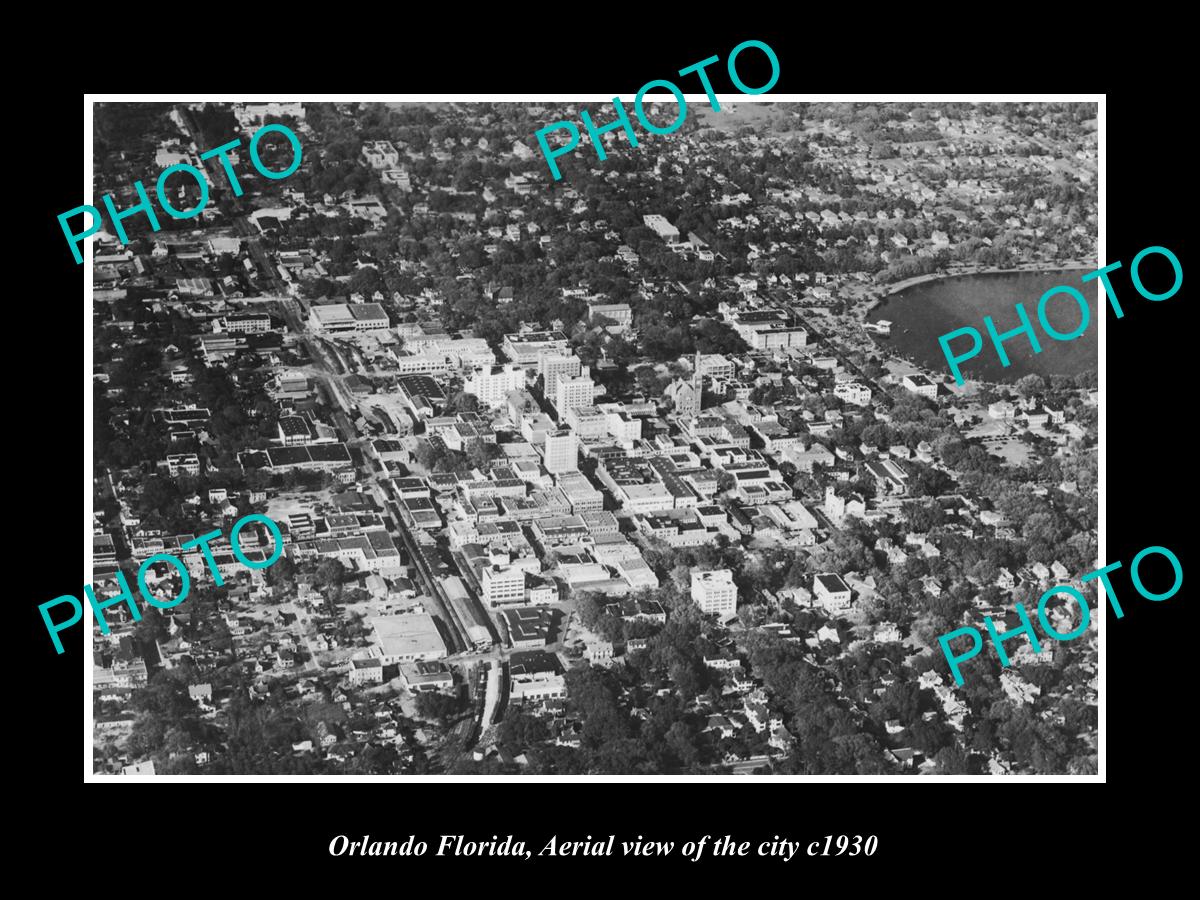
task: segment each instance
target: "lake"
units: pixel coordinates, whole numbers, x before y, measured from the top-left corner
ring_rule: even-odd
[[[937,337],[959,327],[974,326],[983,336],[983,349],[978,356],[960,365],[964,379],[1012,383],[1026,374],[1075,376],[1096,369],[1098,364],[1097,281],[1082,285],[1079,280],[1087,269],[1033,272],[973,274],[949,277],[909,287],[888,298],[868,315],[868,321],[891,320],[891,338],[875,338],[880,346],[943,374],[950,371]],[[1044,292],[1058,285],[1071,285],[1088,298],[1091,318],[1085,334],[1072,341],[1054,341],[1043,332],[1037,318],[1037,303]],[[1033,353],[1026,335],[1019,335],[1004,343],[1011,365],[1002,367],[982,321],[989,314],[1000,334],[1020,325],[1014,306],[1022,302],[1042,349],[1040,353]],[[1064,294],[1050,300],[1046,309],[1049,322],[1059,333],[1069,333],[1078,327],[1080,312],[1072,297]],[[952,350],[971,346],[968,335],[954,340]]]

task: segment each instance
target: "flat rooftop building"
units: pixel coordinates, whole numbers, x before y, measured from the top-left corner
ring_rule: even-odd
[[[401,662],[430,661],[444,658],[447,654],[447,648],[435,620],[431,615],[423,613],[412,613],[400,615],[370,617],[369,622],[385,665]]]
[[[377,330],[387,330],[390,324],[388,317],[382,306],[377,303],[363,303],[359,304],[333,304],[312,306],[309,315],[309,327],[316,332],[326,334],[356,333]]]
[[[537,364],[542,353],[557,355],[569,355],[569,345],[567,336],[560,331],[549,331],[547,332],[531,332],[505,335],[502,346],[503,353],[513,362],[523,366],[533,366]]]

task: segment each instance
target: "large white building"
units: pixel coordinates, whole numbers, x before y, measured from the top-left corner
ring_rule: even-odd
[[[570,430],[560,430],[546,435],[544,459],[544,465],[549,473],[558,474],[577,471],[578,467],[577,437]]]
[[[561,418],[579,438],[585,441],[594,438],[604,438],[608,433],[607,415],[593,405],[572,406],[562,414]]]
[[[732,572],[726,569],[703,572],[691,572],[691,596],[703,613],[724,616],[736,613],[737,595],[737,588],[733,581]]]
[[[314,332],[325,334],[357,333],[378,330],[385,330],[389,328],[389,319],[382,306],[376,303],[313,305],[310,310],[309,325]]]
[[[379,657],[384,665],[421,660],[426,661],[444,658],[447,654],[447,649],[433,616],[423,613],[370,617],[368,621],[374,633],[376,645],[379,649]]]
[[[483,570],[481,581],[485,602],[493,609],[502,606],[523,604],[525,600],[525,573],[521,568],[489,566]]]
[[[559,331],[506,334],[501,349],[511,361],[524,366],[533,366],[537,364],[541,354],[567,355],[570,351],[567,336]]]
[[[608,432],[615,440],[623,446],[630,447],[642,437],[642,422],[640,418],[632,417],[623,411],[609,410],[604,410],[606,417]]]
[[[501,406],[505,403],[510,392],[524,387],[524,368],[514,364],[477,367],[464,383],[464,391],[476,396],[481,403],[493,408]]]
[[[557,384],[555,408],[561,421],[568,410],[578,407],[584,407],[593,405],[594,393],[594,383],[590,377],[582,376],[560,378]]]
[[[627,303],[616,303],[614,304],[592,304],[588,310],[589,321],[593,321],[598,317],[606,318],[622,329],[632,327],[632,307]]]
[[[509,701],[514,705],[566,698],[567,694],[564,676],[554,673],[540,672],[535,674],[513,678],[510,687]]]
[[[735,367],[732,361],[720,354],[700,354],[699,359],[700,376],[718,379],[732,378],[735,374]]]
[[[648,214],[643,217],[644,224],[662,238],[668,241],[678,241],[680,234],[679,230],[668,221],[664,216],[657,214]]]
[[[856,405],[865,406],[870,402],[871,392],[869,388],[858,382],[845,382],[835,385],[833,393],[839,400]]]
[[[586,368],[582,367],[580,359],[573,355],[543,354],[538,359],[538,374],[543,378],[543,394],[548,399],[553,399],[557,397],[557,386],[560,379],[580,376],[589,374]]]
[[[769,309],[738,311],[727,317],[730,325],[752,348],[760,350],[795,348],[804,348],[807,344],[807,330],[800,326],[789,325],[787,315],[783,310],[773,308]]]
[[[240,315],[229,315],[218,318],[214,324],[214,333],[264,333],[271,330],[271,323],[270,316],[265,313],[252,313]]]
[[[367,163],[373,168],[378,170],[389,169],[399,164],[400,155],[398,150],[388,140],[368,141],[363,147],[361,152]]]
[[[252,102],[234,105],[233,110],[235,116],[243,129],[247,129],[262,124],[268,116],[276,119],[289,116],[303,122],[306,117],[303,104],[298,102],[286,102],[272,101],[270,102]]]
[[[924,375],[919,373],[915,373],[904,376],[901,382],[902,386],[912,392],[930,399],[936,399],[938,389],[937,385]]]
[[[784,349],[793,347],[802,348],[807,345],[807,331],[803,327],[795,326],[776,326],[771,328],[752,330],[750,334],[749,342],[752,348],[757,350]]]
[[[851,604],[851,589],[839,575],[831,573],[822,573],[814,576],[813,594],[816,602],[828,611],[833,612],[847,609]]]
[[[450,367],[466,369],[485,368],[496,364],[496,356],[483,338],[454,338],[442,337],[426,341],[422,349],[427,353],[443,356]],[[414,350],[419,349],[413,345]]]
[[[573,513],[603,510],[604,495],[594,487],[585,475],[577,471],[568,471],[556,477],[556,485],[566,498]]]

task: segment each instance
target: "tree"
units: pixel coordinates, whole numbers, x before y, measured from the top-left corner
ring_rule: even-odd
[[[269,581],[273,585],[287,585],[295,578],[296,566],[289,556],[285,555],[278,560],[276,565],[273,565],[267,576]]]
[[[576,593],[576,611],[582,624],[592,630],[603,614],[604,598],[594,592],[583,591]]]
[[[317,585],[323,587],[333,587],[342,585],[347,570],[338,559],[323,559],[316,568]]]
[[[509,708],[498,730],[498,738],[500,742],[522,748],[527,748],[541,743],[549,739],[550,735],[547,726],[541,718],[529,714],[517,708]]]
[[[401,771],[399,756],[395,746],[390,744],[384,745],[367,744],[360,752],[347,762],[345,770],[346,774],[397,774]]]
[[[461,711],[462,707],[461,694],[457,691],[453,694],[445,694],[439,691],[421,692],[417,698],[416,706],[418,714],[424,718],[438,720],[444,725]]]
[[[145,479],[142,483],[142,489],[138,504],[142,512],[153,512],[165,517],[173,515],[176,511],[181,500],[180,492],[175,482],[162,476],[154,475]]]
[[[1015,387],[1019,394],[1024,398],[1028,398],[1045,393],[1046,389],[1046,384],[1045,380],[1041,375],[1035,374],[1029,374],[1019,379],[1016,383]]]
[[[938,767],[938,774],[951,775],[961,775],[970,774],[967,755],[957,746],[953,745],[941,748],[934,756],[934,760]]]
[[[459,392],[450,401],[447,405],[449,409],[458,412],[474,412],[478,410],[479,406],[479,401],[476,395],[465,392]]]

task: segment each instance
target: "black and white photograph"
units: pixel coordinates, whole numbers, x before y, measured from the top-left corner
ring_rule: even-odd
[[[1098,570],[1098,323],[1109,305],[1098,279],[1100,125],[1098,101],[799,101],[722,92],[719,105],[688,83],[686,104],[662,89],[613,101],[250,98],[178,102],[98,100],[89,107],[94,194],[62,228],[91,284],[92,604],[71,629],[67,602],[43,612],[50,640],[89,640],[93,776],[216,776],[1095,776],[1098,771],[1098,619],[1106,602]],[[1165,292],[1171,265],[1161,256],[1141,265],[1147,287]]]

